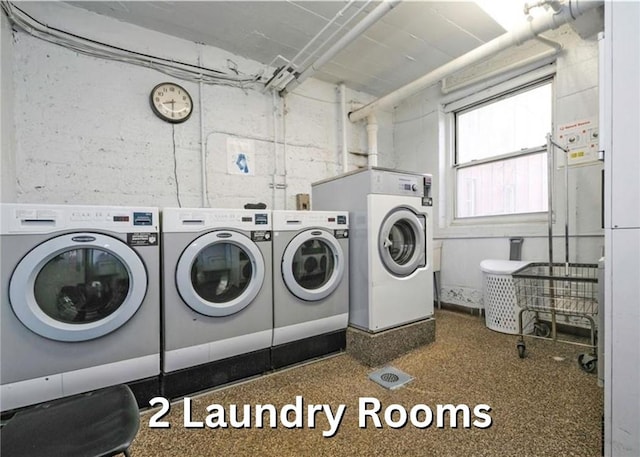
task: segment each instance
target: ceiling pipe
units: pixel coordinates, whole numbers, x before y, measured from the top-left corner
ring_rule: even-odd
[[[290,93],[308,78],[314,74],[325,64],[342,50],[366,31],[370,27],[401,2],[401,0],[385,0],[343,36],[331,47],[291,81],[279,92],[282,97]]]
[[[306,69],[307,62],[314,57],[317,52],[337,35],[346,27],[358,16],[362,13],[372,0],[366,0],[356,11],[343,22],[338,26],[336,30],[332,32],[320,46],[306,57],[300,63],[298,67]],[[336,15],[336,20],[338,17],[343,18],[345,13],[350,5],[342,9]],[[303,55],[303,50],[299,51],[299,55]],[[348,4],[354,3],[355,0],[351,0]],[[291,60],[295,62],[298,56]],[[323,28],[323,32],[324,31],[327,27]]]
[[[525,2],[523,10],[525,15],[528,15],[531,9],[538,7],[546,6],[550,6],[555,13],[559,12],[563,5],[557,0],[541,0],[536,3],[532,4],[526,3]]]
[[[277,92],[281,90],[295,77],[295,69],[298,64],[296,62],[312,45],[317,40],[330,28],[335,24],[338,19],[343,18],[347,10],[353,6],[355,0],[349,0],[347,4],[329,21],[325,25],[293,58],[289,60],[280,55],[276,56],[269,64],[268,67],[273,67],[275,62],[279,59],[285,61],[286,65],[280,67],[269,81],[265,85],[263,92],[269,90],[274,86],[280,85],[280,87],[276,87]],[[342,24],[338,24],[336,30],[315,50],[298,65],[303,67],[309,58],[310,59],[326,42],[330,40],[352,21],[354,17],[360,13],[368,4],[369,0],[351,16],[345,20]]]
[[[452,92],[491,80],[494,78],[518,71],[526,72],[533,69],[534,66],[538,67],[553,62],[560,51],[551,49],[544,52],[500,68],[490,72],[482,74],[458,84],[452,85],[447,84],[447,79],[443,78],[441,82],[441,92],[446,95]]]
[[[568,5],[563,5],[557,13],[530,19],[522,25],[484,44],[464,55],[455,59],[431,72],[396,90],[356,110],[349,113],[349,119],[354,122],[364,119],[379,109],[392,106],[412,95],[436,83],[445,77],[479,62],[487,59],[512,46],[516,46],[536,37],[541,33],[557,28],[575,19],[586,12],[603,5],[604,0],[570,0]]]

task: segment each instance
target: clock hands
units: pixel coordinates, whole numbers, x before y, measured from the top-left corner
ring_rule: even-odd
[[[191,97],[185,89],[173,83],[161,83],[152,90],[151,103],[154,113],[167,122],[177,123],[186,121],[190,116],[193,109]]]
[[[172,99],[164,102],[163,103],[165,106],[170,104],[171,106],[170,110],[172,118],[173,117],[175,117],[176,112],[178,112],[175,108],[176,100]],[[183,109],[179,110],[181,111],[185,110]]]

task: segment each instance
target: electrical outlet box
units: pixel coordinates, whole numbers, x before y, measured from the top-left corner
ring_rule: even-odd
[[[299,210],[310,210],[310,199],[309,194],[296,194],[296,209]]]

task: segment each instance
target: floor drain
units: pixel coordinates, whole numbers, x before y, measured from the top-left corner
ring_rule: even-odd
[[[413,378],[407,374],[393,367],[388,366],[375,371],[369,375],[369,379],[388,389],[394,390],[411,381]]]
[[[399,380],[399,376],[393,373],[390,373],[386,372],[388,373],[384,373],[379,377],[384,381],[390,383],[396,382]]]

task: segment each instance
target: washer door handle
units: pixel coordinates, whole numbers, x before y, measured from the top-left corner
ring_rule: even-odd
[[[71,238],[72,241],[80,243],[92,242],[96,241],[96,238],[93,236],[75,236]]]

